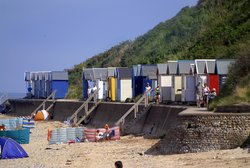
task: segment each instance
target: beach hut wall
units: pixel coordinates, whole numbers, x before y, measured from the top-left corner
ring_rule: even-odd
[[[58,99],[65,98],[66,94],[67,96],[68,90],[68,72],[62,71],[52,71],[52,79],[51,86],[52,84],[51,89],[51,93],[56,90],[57,90],[56,95],[55,93],[55,98]]]
[[[182,94],[182,76],[177,75],[175,76],[174,77],[174,96],[171,98],[175,98],[171,100],[173,101],[178,102],[181,102]]]
[[[235,63],[235,60],[231,59],[227,59],[229,60],[216,60],[216,69],[217,73],[219,76],[219,87],[220,91],[221,89],[225,83],[226,81],[227,76],[229,67],[231,64]]]
[[[195,80],[195,76],[193,75],[183,75],[182,78],[182,84],[183,88],[182,93],[182,102],[194,102],[196,101],[195,92],[195,85],[196,87],[195,82],[196,84]]]
[[[82,76],[82,80],[83,94],[83,98],[86,99],[88,98],[88,87],[91,87],[91,90],[93,86],[91,86],[89,85],[89,81],[93,81],[94,80],[93,75],[94,77],[93,73],[93,69],[91,68],[85,68],[87,69],[83,69]]]
[[[191,75],[193,72],[192,66],[196,63],[195,62],[194,60],[179,60],[178,63],[179,70],[179,74],[180,74],[182,79],[181,80],[182,84],[181,85],[181,101],[184,102],[191,102],[195,101],[195,79],[194,75]]]
[[[83,94],[83,99],[87,99],[88,97],[88,89],[89,85],[88,84],[88,80],[84,79],[82,80]]]
[[[161,95],[160,98],[160,102],[164,102],[170,100],[171,100],[171,91],[172,84],[167,83],[169,82],[169,81],[166,76],[167,76],[167,70],[168,66],[166,62],[165,64],[157,64],[157,75],[158,83],[160,87],[160,91]],[[166,94],[169,92],[170,94]]]
[[[107,89],[108,94],[107,96],[111,101],[115,101],[116,99],[116,88],[115,90],[116,84],[116,78],[115,80],[116,68],[114,67],[108,67],[108,74]]]
[[[132,68],[117,68],[116,71],[116,80],[117,78],[116,85],[117,85],[116,96],[118,101],[124,101],[128,98],[132,98]]]
[[[107,91],[108,93],[107,87],[108,73],[108,69],[106,68],[93,68],[93,72],[94,80],[96,83],[97,89],[99,89],[98,92],[98,99],[106,99],[107,97]]]
[[[181,76],[179,76],[179,72],[178,61],[168,61],[168,72],[167,70],[168,75],[172,75],[172,78],[168,78],[172,80],[171,97],[171,101],[181,101],[181,93],[182,95],[181,88],[182,90],[181,86],[182,82],[181,80]]]
[[[215,88],[217,93],[219,92],[219,76],[220,75],[216,74],[216,60],[214,59],[210,59],[206,60],[206,66],[205,71],[207,75],[207,84],[209,87],[211,91],[214,87]]]
[[[109,86],[108,92],[108,96],[111,100],[112,101],[116,101],[116,78],[114,77],[109,77],[108,82],[108,88]]]
[[[143,91],[143,79],[146,77],[141,76],[141,65],[139,64],[137,65],[133,65],[132,68],[132,89],[133,93],[132,94],[133,98],[134,98],[139,95],[143,93],[144,89]]]

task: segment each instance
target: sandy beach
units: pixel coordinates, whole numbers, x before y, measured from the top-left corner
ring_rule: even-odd
[[[160,141],[160,139],[145,139],[142,137],[137,137],[130,135],[121,137],[121,140],[116,141],[96,142],[91,143],[89,142],[70,144],[49,145],[47,139],[47,129],[53,129],[61,127],[67,127],[63,123],[54,121],[35,122],[35,129],[31,129],[30,140],[30,144],[24,144],[21,146],[25,149],[29,156],[28,158],[7,160],[0,160],[0,168],[43,168],[52,167],[56,168],[61,167],[76,167],[91,168],[110,168],[114,167],[114,162],[120,159],[123,163],[125,168],[137,168],[141,167],[146,168],[173,168],[180,167],[184,168],[195,167],[200,167],[207,168],[213,167],[228,168],[241,167],[245,168],[250,167],[250,154],[248,150],[239,148],[230,150],[221,150],[199,153],[180,154],[170,155],[161,155],[156,153],[155,155],[145,154],[145,152]],[[0,115],[0,118],[8,118],[8,116]]]

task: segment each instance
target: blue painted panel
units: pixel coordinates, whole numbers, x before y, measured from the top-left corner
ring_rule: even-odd
[[[135,97],[141,94],[145,91],[145,87],[143,87],[143,80],[146,78],[142,76],[135,76],[133,79],[134,83],[133,81],[133,85],[132,88],[133,86],[134,97]]]
[[[83,98],[86,99],[88,98],[88,81],[87,80],[83,80],[82,82],[83,86]]]
[[[52,92],[55,90],[57,90],[55,97],[56,98],[58,99],[63,98],[65,97],[68,91],[68,81],[66,80],[53,80],[52,83]]]

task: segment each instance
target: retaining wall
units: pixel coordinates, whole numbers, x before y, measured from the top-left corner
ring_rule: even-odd
[[[171,130],[168,135],[161,143],[161,152],[164,154],[184,153],[191,152],[203,152],[213,150],[226,149],[230,149],[235,148],[242,145],[246,141],[250,134],[250,117],[249,113],[243,113],[239,114],[235,113],[209,113],[205,114],[197,114],[193,115],[185,114],[181,114],[178,116],[177,125],[173,128]]]
[[[160,143],[155,146],[160,145],[158,149],[164,154],[182,153],[191,152],[200,152],[218,149],[230,149],[239,146],[250,137],[250,113],[216,113],[201,111],[195,111],[196,108],[191,108],[177,107],[162,105],[157,106],[153,105],[149,111],[129,130],[129,133],[145,135],[151,137],[164,137]],[[89,122],[87,127],[99,128],[104,126],[107,122],[111,128],[120,118],[133,104],[129,103],[112,103],[100,103],[98,107],[93,111],[89,118]],[[72,115],[75,110],[82,105],[82,101],[63,101],[57,101],[50,113],[53,115],[53,120],[61,121],[65,121],[68,117]],[[9,100],[13,110],[10,114],[17,116],[23,116],[30,115],[33,110],[43,101],[41,100]],[[125,119],[125,124],[133,120],[134,116],[133,112]],[[143,108],[142,104],[139,109]],[[80,114],[84,114],[82,110]],[[51,102],[46,105],[49,106]]]

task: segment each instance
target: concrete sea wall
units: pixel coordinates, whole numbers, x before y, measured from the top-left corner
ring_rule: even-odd
[[[136,124],[129,129],[126,133],[139,134],[145,136],[145,138],[160,137],[163,139],[155,146],[161,146],[155,150],[162,151],[162,154],[168,154],[192,152],[200,152],[218,149],[230,149],[239,146],[250,137],[250,112],[240,113],[218,113],[199,111],[195,108],[177,106],[153,105],[146,114],[139,119]],[[112,126],[125,114],[128,109],[132,107],[133,103],[116,103],[106,102],[104,103],[100,103],[97,108],[93,111],[89,117],[89,122],[84,126],[88,127],[99,128],[103,127],[106,123]],[[83,101],[59,100],[54,105],[50,112],[53,117],[53,120],[60,121],[65,121],[70,116],[82,105]],[[14,99],[9,101],[11,105],[12,111],[9,115],[20,116],[26,116],[31,114],[31,112],[44,100],[26,100]],[[134,119],[134,113],[131,113],[125,120],[125,125]],[[46,105],[47,108],[53,101],[49,101]],[[81,111],[78,117],[82,116],[85,111]],[[143,105],[139,106],[139,110],[143,108]],[[154,147],[148,150],[153,151]]]
[[[250,113],[240,113],[242,114],[234,113],[212,113],[198,114],[192,115],[183,113],[179,114],[176,125],[161,143],[161,152],[164,154],[185,153],[190,152],[203,152],[213,150],[226,149],[230,149],[235,148],[242,145],[248,138],[250,134]]]

